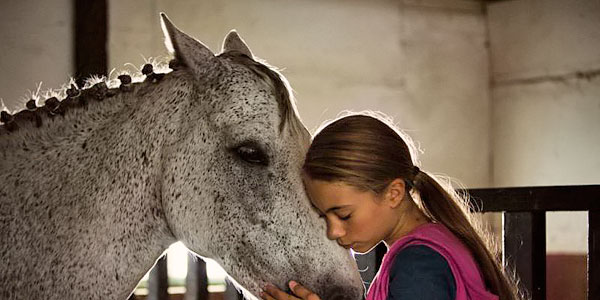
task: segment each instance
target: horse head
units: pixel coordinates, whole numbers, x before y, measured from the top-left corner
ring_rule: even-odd
[[[362,295],[362,284],[354,261],[346,250],[326,238],[326,225],[308,201],[301,179],[301,168],[306,150],[310,142],[310,135],[298,118],[287,82],[277,71],[256,59],[244,41],[233,30],[225,39],[222,52],[216,55],[203,44],[179,30],[162,14],[162,24],[167,46],[174,55],[177,63],[172,67],[189,81],[189,88],[182,90],[181,95],[192,99],[171,133],[173,142],[164,150],[161,199],[168,225],[174,236],[198,255],[215,259],[242,286],[251,293],[257,295],[267,282],[284,288],[289,280],[297,280],[312,289],[324,299],[360,299]]]

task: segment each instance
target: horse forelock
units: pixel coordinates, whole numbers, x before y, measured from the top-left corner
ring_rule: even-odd
[[[279,130],[280,134],[287,127],[292,136],[298,138],[301,143],[307,143],[310,136],[302,122],[297,111],[296,101],[289,83],[286,79],[275,67],[271,66],[264,61],[252,59],[243,53],[238,51],[227,51],[218,55],[218,57],[226,59],[246,67],[259,77],[265,84],[271,88],[277,101],[280,118]]]

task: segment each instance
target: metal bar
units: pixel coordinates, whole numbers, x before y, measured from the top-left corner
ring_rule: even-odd
[[[477,212],[504,212],[533,211],[577,211],[600,210],[600,185],[583,185],[581,186],[521,187],[511,188],[498,188],[472,189],[466,190],[471,196],[471,203]]]
[[[588,213],[588,281],[588,295],[587,299],[600,299],[600,210],[590,210]]]
[[[503,251],[504,264],[514,268],[520,280],[520,288],[530,295],[532,300],[539,300],[546,299],[546,236],[545,229],[546,225],[544,212],[508,212],[503,215],[504,228],[503,241],[504,248]]]
[[[107,75],[107,19],[108,9],[106,0],[74,0],[74,36],[75,78],[78,86],[82,87],[85,79],[92,75]]]
[[[149,276],[148,283],[148,300],[168,300],[168,284],[167,261],[167,256],[163,255],[157,262],[151,271]]]
[[[206,271],[206,264],[204,260],[191,252],[188,252],[188,270],[186,278],[186,291],[184,299],[187,300],[206,300],[209,298],[208,287],[208,279]]]

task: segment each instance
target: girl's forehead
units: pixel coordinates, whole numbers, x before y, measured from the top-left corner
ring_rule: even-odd
[[[315,192],[326,194],[335,194],[352,192],[352,187],[345,183],[340,181],[327,181],[315,179],[306,178],[305,183],[307,187]]]
[[[310,179],[305,181],[310,198],[313,203],[318,206],[353,205],[365,200],[371,196],[370,193],[361,191],[357,188],[341,181],[336,181],[332,182],[319,180],[312,180]]]

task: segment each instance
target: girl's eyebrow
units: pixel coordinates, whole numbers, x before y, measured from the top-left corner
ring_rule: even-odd
[[[349,205],[342,205],[340,206],[335,206],[328,209],[327,209],[326,213],[328,213],[332,211],[337,210],[351,206]]]
[[[340,206],[335,206],[330,208],[326,210],[325,214],[330,212],[333,211],[349,207],[352,205],[338,205]],[[320,213],[321,213],[319,208],[317,208],[311,201],[310,204],[312,207],[313,208]]]

